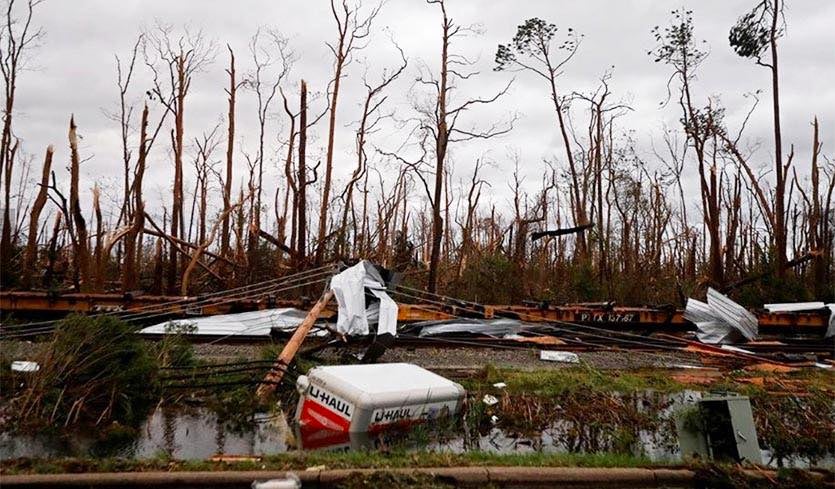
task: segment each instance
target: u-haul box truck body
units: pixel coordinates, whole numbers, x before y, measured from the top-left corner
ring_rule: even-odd
[[[332,366],[317,367],[310,370],[307,376],[299,377],[298,386],[302,394],[296,413],[296,419],[302,430],[325,430],[341,432],[374,432],[396,425],[410,424],[453,414],[460,410],[466,392],[462,386],[418,366],[404,363]]]

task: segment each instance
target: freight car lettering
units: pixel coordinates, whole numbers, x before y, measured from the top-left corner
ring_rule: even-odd
[[[309,387],[309,396],[318,401],[323,405],[343,414],[347,417],[350,418],[352,414],[351,411],[352,406],[348,403],[329,393],[312,385]]]
[[[579,318],[580,322],[614,323],[631,323],[636,321],[636,314],[632,313],[581,313]]]
[[[407,407],[399,408],[378,411],[375,412],[373,421],[375,424],[383,422],[388,422],[386,423],[394,422],[405,419],[411,419],[416,417],[411,408]]]

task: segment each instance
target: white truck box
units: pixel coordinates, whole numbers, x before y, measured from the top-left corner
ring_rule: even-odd
[[[464,388],[458,384],[413,364],[400,363],[316,367],[310,370],[307,376],[300,376],[298,382],[301,398],[297,406],[296,419],[303,431],[324,430],[343,432],[374,432],[396,425],[406,425],[456,413],[460,410],[465,394]]]

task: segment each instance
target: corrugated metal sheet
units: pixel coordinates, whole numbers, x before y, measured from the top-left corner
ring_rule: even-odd
[[[232,314],[217,315],[174,320],[168,321],[144,328],[139,334],[168,334],[180,327],[193,329],[186,334],[218,336],[269,336],[272,329],[290,331],[295,329],[306,316],[306,312],[292,308],[278,308]]]
[[[743,335],[746,339],[751,340],[756,339],[758,332],[758,321],[756,317],[746,309],[710,287],[707,294],[708,303],[715,312],[718,317],[722,319]]]
[[[697,325],[697,338],[702,342],[713,344],[733,342],[741,337],[750,340],[756,339],[758,332],[758,322],[756,317],[744,308],[716,290],[709,288],[707,293],[708,303],[689,298],[685,310],[684,317]]]

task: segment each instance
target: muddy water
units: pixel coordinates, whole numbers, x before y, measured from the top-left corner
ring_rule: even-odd
[[[43,458],[72,456],[117,457],[144,459],[164,456],[179,459],[207,459],[217,454],[254,455],[276,454],[288,451],[289,429],[284,417],[260,415],[243,427],[222,422],[217,415],[207,409],[198,409],[182,412],[169,409],[157,409],[136,432],[104,433],[99,429],[82,432],[0,435],[0,458],[38,457]]]
[[[283,415],[258,415],[245,424],[225,422],[207,408],[193,408],[187,411],[162,408],[152,413],[139,430],[92,429],[68,433],[59,431],[30,434],[0,434],[0,459],[25,457],[42,458],[65,457],[117,457],[139,459],[163,457],[183,460],[206,459],[219,454],[230,456],[254,456],[276,454],[294,450],[373,450],[397,447],[461,453],[475,450],[499,453],[524,453],[528,452],[571,453],[616,452],[643,456],[655,461],[674,461],[680,458],[672,415],[679,407],[696,399],[701,394],[694,392],[683,392],[670,396],[648,393],[618,400],[635,407],[636,412],[646,411],[651,422],[638,426],[630,419],[611,422],[606,414],[596,417],[591,414],[599,406],[589,406],[585,416],[560,411],[560,406],[550,406],[554,411],[527,426],[495,408],[475,416],[466,413],[454,421],[420,426],[407,433],[388,433],[373,437],[366,434],[339,435],[331,432],[303,433],[294,430]],[[783,460],[786,466],[806,467],[810,464],[804,459]],[[825,460],[815,462],[814,466],[835,467],[835,461],[831,454]],[[771,455],[763,450],[763,461],[770,462]],[[469,400],[478,404],[480,399]]]

